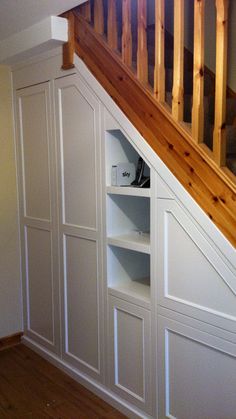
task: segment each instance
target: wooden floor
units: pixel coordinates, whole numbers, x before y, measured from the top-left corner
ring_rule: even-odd
[[[21,344],[17,346],[0,352],[0,419],[8,418],[21,419],[26,419],[31,418],[38,419],[45,418],[68,419],[95,419],[99,418],[108,419],[122,419],[126,417],[79,384],[55,367],[43,359],[28,348]]]

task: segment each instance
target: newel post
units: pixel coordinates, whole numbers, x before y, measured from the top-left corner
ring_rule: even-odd
[[[63,61],[62,68],[63,70],[67,70],[73,68],[74,68],[74,63],[75,43],[75,18],[72,10],[64,15],[68,20],[68,42],[63,45]]]

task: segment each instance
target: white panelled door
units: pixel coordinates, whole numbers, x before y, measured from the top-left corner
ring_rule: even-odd
[[[51,110],[50,83],[47,82],[20,90],[16,93],[17,136],[19,183],[21,191],[20,198],[21,234],[22,243],[24,296],[25,302],[25,333],[35,341],[54,352],[59,353],[60,343],[59,300],[59,287],[56,200],[55,163],[55,143],[53,139],[52,130],[53,115]]]
[[[60,224],[60,235],[62,290],[63,351],[63,358],[82,371],[97,379],[102,379],[102,342],[103,338],[101,304],[102,286],[101,261],[100,252],[101,247],[100,180],[100,105],[97,99],[78,75],[72,75],[56,81],[57,142],[58,146],[58,165],[60,173],[59,192]]]

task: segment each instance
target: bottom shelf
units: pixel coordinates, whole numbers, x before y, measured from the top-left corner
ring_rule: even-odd
[[[150,278],[143,278],[135,281],[129,280],[131,281],[121,281],[113,286],[109,286],[108,290],[110,295],[117,296],[115,297],[121,298],[134,303],[141,306],[150,309]]]

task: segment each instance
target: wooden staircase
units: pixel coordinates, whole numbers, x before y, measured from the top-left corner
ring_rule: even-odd
[[[63,68],[70,68],[73,64],[73,55],[75,51],[137,129],[172,172],[233,245],[236,246],[236,131],[235,123],[236,109],[236,98],[227,93],[227,62],[228,0],[216,0],[217,19],[216,24],[216,72],[214,76],[210,75],[204,64],[204,0],[194,0],[194,49],[191,60],[186,58],[189,54],[184,47],[184,0],[174,1],[174,32],[172,36],[165,29],[165,0],[155,0],[155,25],[147,26],[147,0],[93,0],[82,5],[64,15],[69,19],[69,42],[64,47],[64,57]],[[136,1],[136,24],[134,27],[131,4]]]

